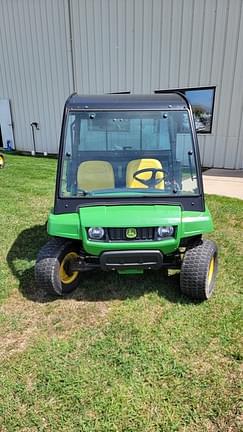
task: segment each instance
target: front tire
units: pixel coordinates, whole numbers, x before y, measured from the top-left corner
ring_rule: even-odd
[[[73,272],[69,271],[68,264],[72,258],[78,257],[78,254],[80,246],[78,242],[76,242],[62,238],[53,238],[43,246],[38,255],[35,268],[35,279],[38,286],[49,294],[62,296],[63,295],[71,292],[78,286],[81,278],[80,272]]]
[[[201,300],[205,300],[209,299],[213,292],[215,285],[216,276],[218,267],[218,253],[216,244],[210,240],[202,240],[202,241],[189,248],[185,253],[182,264],[180,276],[180,285],[182,293],[194,299]]]

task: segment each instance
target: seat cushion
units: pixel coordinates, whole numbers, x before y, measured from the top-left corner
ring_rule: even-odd
[[[156,159],[153,159],[145,158],[143,159],[138,159],[130,161],[127,166],[126,175],[126,184],[128,188],[148,188],[148,186],[141,183],[133,177],[134,173],[137,171],[148,168],[162,169],[162,165],[160,161]],[[139,176],[141,179],[148,180],[151,178],[151,174],[152,173],[149,172],[145,173],[141,173]],[[164,180],[163,180],[154,187],[157,189],[164,189]],[[164,177],[164,173],[160,172],[159,171],[156,175],[157,179],[161,178],[162,180]]]
[[[82,162],[79,166],[77,174],[77,180],[78,188],[90,191],[93,190],[101,189],[114,188],[115,184],[114,173],[112,165],[106,161],[95,160],[91,160],[93,161],[88,161]]]

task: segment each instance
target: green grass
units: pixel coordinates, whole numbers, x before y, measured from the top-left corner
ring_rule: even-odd
[[[1,229],[0,268],[0,431],[103,431],[145,432],[160,431],[241,431],[242,423],[240,378],[242,374],[242,312],[240,303],[243,285],[243,201],[211,196],[206,198],[213,215],[216,229],[211,236],[218,244],[220,252],[220,267],[215,294],[210,301],[203,303],[192,302],[181,295],[178,286],[178,274],[170,272],[168,276],[159,272],[129,277],[101,273],[85,274],[81,287],[65,299],[52,300],[35,287],[33,270],[36,254],[46,240],[45,222],[53,201],[56,160],[8,155],[6,167],[0,171]]]

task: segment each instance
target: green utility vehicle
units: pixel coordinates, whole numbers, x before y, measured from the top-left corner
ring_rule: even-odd
[[[217,247],[213,241],[201,238],[203,234],[213,231],[211,215],[205,205],[197,137],[191,108],[185,97],[177,92],[142,96],[124,94],[116,95],[88,96],[71,95],[65,105],[61,135],[54,208],[48,217],[48,233],[52,237],[39,253],[35,267],[36,280],[39,286],[54,295],[63,295],[75,289],[88,274],[84,271],[98,268],[107,271],[116,271],[127,274],[141,273],[145,270],[180,269],[180,288],[183,293],[195,299],[208,299],[213,292],[217,268]]]
[[[0,169],[4,167],[5,163],[5,159],[3,154],[1,152],[0,155]]]

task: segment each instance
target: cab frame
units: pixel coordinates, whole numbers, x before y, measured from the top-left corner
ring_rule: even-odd
[[[91,96],[81,96],[74,93],[67,99],[64,109],[63,116],[60,140],[59,153],[56,182],[54,209],[54,214],[60,214],[76,212],[82,207],[97,206],[142,205],[166,204],[171,205],[180,205],[183,210],[205,212],[205,206],[199,148],[192,110],[190,105],[184,95],[178,92],[164,93],[149,95],[138,95],[122,94],[112,95],[114,94]],[[65,139],[65,130],[67,118],[70,112],[93,112],[106,111],[112,112],[121,111],[164,111],[174,111],[187,110],[189,117],[192,137],[194,148],[195,164],[198,182],[198,194],[191,196],[157,196],[129,197],[96,197],[89,198],[81,197],[62,197],[60,194],[60,187],[63,159],[63,154]],[[147,151],[149,157],[153,156],[153,151]],[[116,150],[112,152],[112,157],[116,158]],[[101,152],[99,156],[100,160],[105,159]]]

